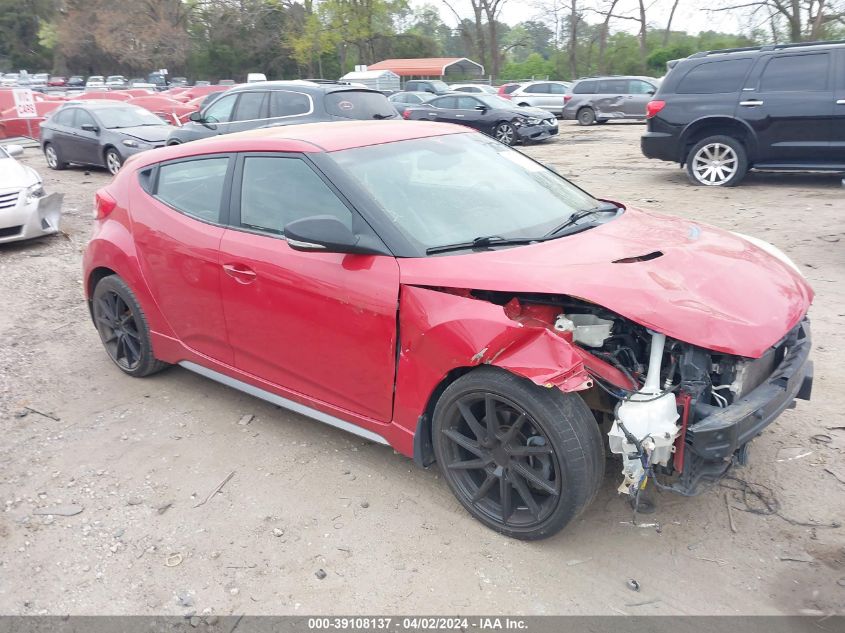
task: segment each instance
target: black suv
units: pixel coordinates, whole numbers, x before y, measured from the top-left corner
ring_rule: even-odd
[[[365,120],[399,118],[396,110],[382,93],[374,90],[334,82],[288,81],[277,81],[248,84],[235,87],[216,97],[199,111],[191,114],[189,123],[174,130],[168,138],[167,144],[172,145],[218,135],[271,126],[352,119]]]
[[[845,171],[845,41],[764,46],[752,48],[702,52],[670,64],[671,69],[648,107],[648,131],[641,137],[641,148],[646,157],[685,164],[691,183],[712,186],[733,186],[740,182],[749,169]]]

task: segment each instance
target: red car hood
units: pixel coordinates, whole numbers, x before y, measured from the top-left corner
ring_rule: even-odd
[[[629,208],[617,219],[575,235],[528,246],[468,254],[399,260],[402,284],[513,292],[565,294],[595,303],[667,336],[715,351],[757,358],[800,321],[812,301],[813,291],[801,275],[785,263],[733,233],[687,220]]]

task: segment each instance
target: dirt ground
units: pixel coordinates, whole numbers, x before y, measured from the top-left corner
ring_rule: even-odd
[[[692,187],[679,167],[642,158],[637,144],[642,125],[614,124],[584,129],[564,122],[557,140],[525,149],[598,196],[665,211],[769,240],[795,260],[818,293],[813,308],[815,383],[812,403],[799,402],[753,443],[750,465],[734,473],[743,480],[771,489],[782,516],[748,512],[761,504],[721,485],[696,498],[658,495],[658,513],[640,520],[659,523],[661,528],[632,526],[629,506],[615,494],[620,463],[609,458],[605,483],[595,503],[567,529],[550,540],[527,544],[499,536],[470,518],[455,501],[436,469],[424,470],[388,449],[280,409],[177,368],[143,380],[125,377],[106,359],[82,298],[80,260],[89,232],[92,192],[109,181],[107,172],[80,168],[51,173],[37,149],[27,150],[23,161],[41,171],[47,190],[65,192],[64,235],[0,248],[0,505],[0,614],[230,614],[418,613],[437,614],[845,614],[845,528],[805,526],[845,522],[845,193],[840,176],[757,174],[735,189]],[[57,506],[81,513],[71,516],[41,514]],[[221,492],[197,507],[231,473]],[[626,587],[631,577],[641,584],[639,594]]]

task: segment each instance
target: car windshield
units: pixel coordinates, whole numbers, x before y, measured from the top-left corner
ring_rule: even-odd
[[[479,100],[492,109],[502,109],[500,108],[512,109],[516,106],[514,103],[510,101],[494,95],[473,95]]]
[[[374,145],[335,152],[332,156],[340,166],[368,191],[383,210],[386,216],[423,255],[427,249],[473,241],[478,237],[493,236],[500,238],[542,238],[579,211],[596,208],[600,203],[585,192],[550,170],[491,138],[476,133],[461,133]]]
[[[164,125],[165,123],[159,118],[150,112],[142,108],[133,106],[127,106],[123,107],[113,107],[98,109],[97,116],[104,127],[110,129],[115,129],[147,125]]]

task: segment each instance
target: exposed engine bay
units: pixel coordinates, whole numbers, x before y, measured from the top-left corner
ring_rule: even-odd
[[[535,326],[541,324],[587,352],[601,362],[585,364],[594,381],[593,388],[580,392],[599,422],[606,424],[610,450],[623,458],[621,493],[636,495],[650,478],[659,487],[694,495],[697,480],[685,485],[665,484],[660,481],[680,475],[684,469],[684,443],[687,430],[700,420],[732,404],[766,380],[783,358],[785,345],[775,346],[760,359],[750,359],[711,351],[669,338],[595,304],[565,296],[531,295],[481,291],[471,291],[471,297],[502,305],[510,318]]]

